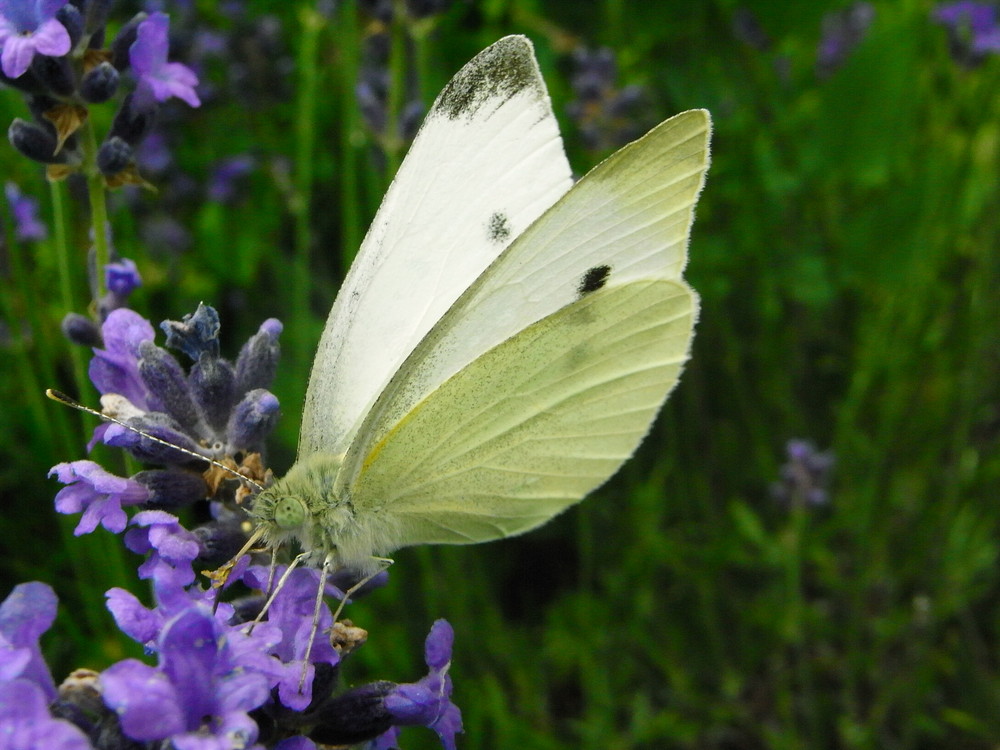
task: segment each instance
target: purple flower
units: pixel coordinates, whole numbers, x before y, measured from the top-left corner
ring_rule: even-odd
[[[123,258],[117,261],[109,263],[105,268],[106,285],[110,292],[121,297],[126,297],[143,283],[135,262],[127,258]]]
[[[182,527],[176,517],[163,511],[148,510],[139,512],[132,518],[130,525],[134,527],[126,533],[124,541],[130,550],[139,554],[152,553],[139,569],[139,579],[152,579],[159,585],[185,586],[194,582],[196,576],[191,563],[199,556],[201,548],[196,536]]]
[[[814,507],[825,505],[829,500],[827,488],[830,473],[834,464],[833,454],[829,452],[818,452],[813,444],[807,441],[794,439],[787,442],[786,449],[788,460],[781,468],[781,480],[772,485],[771,494],[777,500],[787,506],[802,505]]]
[[[208,196],[209,200],[225,204],[235,200],[240,185],[256,168],[256,161],[252,155],[244,154],[225,159],[217,165],[212,174],[208,187]]]
[[[49,476],[56,475],[57,479],[67,486],[59,491],[55,499],[56,510],[61,513],[84,513],[74,532],[78,536],[92,531],[100,524],[113,533],[119,533],[125,529],[127,518],[122,506],[141,504],[148,498],[149,491],[138,482],[110,474],[92,460],[81,460],[57,465],[49,471]]]
[[[40,241],[46,239],[48,234],[46,226],[38,220],[38,201],[33,198],[23,195],[15,183],[7,182],[5,186],[5,194],[14,218],[16,238],[22,241]]]
[[[24,74],[36,54],[56,57],[65,55],[70,51],[71,41],[66,29],[55,17],[58,11],[66,4],[67,0],[0,0],[0,45],[2,49],[0,56],[0,68],[8,78],[17,78]]]
[[[341,658],[328,639],[320,634],[329,631],[333,623],[330,609],[324,600],[321,606],[319,623],[313,643],[309,642],[320,572],[312,568],[297,568],[285,581],[268,610],[267,622],[280,629],[281,639],[274,651],[284,666],[278,685],[280,701],[286,706],[295,710],[304,710],[312,701],[312,681],[315,675],[314,664],[325,663],[335,667]],[[243,579],[247,585],[262,590],[267,588],[268,569],[260,566],[249,568]],[[301,692],[299,686],[304,670],[306,676]],[[275,571],[279,579],[285,569],[280,567]]]
[[[267,676],[241,664],[229,631],[219,624],[208,608],[189,608],[167,622],[158,639],[159,665],[155,668],[133,659],[117,663],[101,674],[104,702],[118,714],[125,734],[134,740],[149,741],[169,739],[178,750],[210,750],[252,746],[257,738],[257,727],[247,712],[264,705],[270,694],[270,681]]]
[[[36,685],[48,703],[55,697],[56,691],[51,675],[42,655],[38,642],[41,635],[50,628],[56,616],[57,600],[51,587],[38,581],[16,585],[0,606],[0,680],[5,681],[17,678]]]
[[[180,63],[167,63],[169,18],[165,13],[157,12],[152,14],[139,25],[136,40],[130,47],[129,56],[130,62],[139,82],[139,89],[145,89],[156,101],[163,102],[175,96],[181,99],[194,108],[200,106],[200,101],[194,89],[198,82],[197,76],[191,69]]]
[[[1000,53],[1000,23],[998,23],[998,12],[996,4],[964,0],[940,5],[932,12],[935,20],[947,28],[953,56],[958,60],[970,66],[978,65],[989,53]]]
[[[40,747],[49,750],[93,750],[87,737],[81,730],[66,720],[54,718],[48,711],[49,698],[37,684],[25,679],[17,679],[12,681],[0,683],[0,747],[4,750],[33,750]]]
[[[139,373],[139,350],[142,342],[154,340],[154,328],[138,314],[129,309],[121,308],[110,313],[102,326],[104,349],[95,349],[89,368],[90,379],[102,394],[119,394],[141,409],[148,408],[149,393]]]
[[[425,661],[430,670],[429,674],[416,683],[397,685],[384,699],[384,704],[396,726],[421,725],[433,729],[438,735],[445,750],[455,750],[455,735],[462,731],[461,711],[451,702],[452,682],[448,674],[455,631],[445,619],[439,619],[434,623],[425,643]]]
[[[876,9],[868,2],[856,2],[842,10],[826,14],[822,22],[822,37],[817,50],[817,73],[822,76],[829,75],[842,65],[853,50],[860,44],[874,20]]]

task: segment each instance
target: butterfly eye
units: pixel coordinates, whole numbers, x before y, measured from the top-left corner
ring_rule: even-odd
[[[292,530],[301,527],[305,520],[306,514],[306,508],[303,502],[297,497],[284,497],[275,504],[273,514],[273,520],[278,527],[285,530]]]

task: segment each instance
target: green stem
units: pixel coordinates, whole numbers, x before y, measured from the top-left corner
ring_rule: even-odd
[[[357,19],[357,8],[347,3],[339,17],[337,36],[340,48],[337,69],[340,75],[340,114],[341,152],[340,169],[341,247],[341,270],[346,272],[359,248],[363,231],[359,195],[361,191],[357,167],[359,152],[359,144],[365,143],[360,121],[355,90],[358,80],[358,61],[360,57],[360,43]]]
[[[407,17],[404,3],[396,0],[391,28],[390,77],[387,107],[386,127],[383,146],[385,150],[387,174],[387,185],[395,175],[402,161],[404,146],[400,125],[400,118],[404,105],[406,93],[407,55]]]
[[[95,275],[94,283],[95,299],[101,299],[107,292],[104,275],[104,269],[110,261],[110,250],[108,240],[108,220],[106,202],[106,190],[104,178],[97,165],[97,157],[98,145],[92,121],[88,118],[81,129],[83,152],[82,172],[86,178],[91,215],[91,220],[95,253],[94,263]]]
[[[73,292],[73,274],[67,239],[66,216],[62,183],[51,180],[49,184],[53,216],[53,243],[58,271],[62,307],[66,312],[82,308],[75,303]],[[79,398],[83,398],[89,384],[83,351],[81,347],[71,345],[69,349],[76,393]],[[84,440],[86,443],[87,437],[84,431]]]

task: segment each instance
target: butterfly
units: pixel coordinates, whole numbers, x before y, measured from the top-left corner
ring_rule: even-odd
[[[682,279],[694,209],[709,164],[710,115],[702,109],[680,113],[618,151],[574,184],[550,101],[529,40],[509,35],[478,54],[451,79],[433,104],[389,188],[329,315],[314,361],[305,400],[296,462],[287,474],[256,495],[251,511],[259,536],[272,547],[296,542],[313,562],[370,573],[380,567],[382,556],[409,545],[477,543],[517,535],[543,524],[605,482],[634,453],[678,379],[689,354],[698,308],[698,296]]]

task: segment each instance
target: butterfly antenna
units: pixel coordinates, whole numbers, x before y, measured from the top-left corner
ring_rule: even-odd
[[[96,410],[82,404],[63,393],[53,389],[46,389],[46,396],[54,401],[120,426],[147,439],[203,461],[206,461],[239,479],[246,482],[258,491],[265,489],[262,485],[249,477],[209,457],[157,437],[130,425],[119,419]]]

